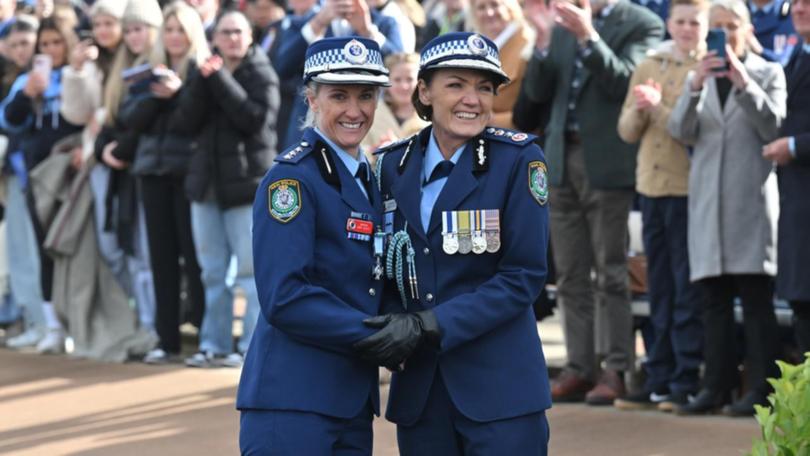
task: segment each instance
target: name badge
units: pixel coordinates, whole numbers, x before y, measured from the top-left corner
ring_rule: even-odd
[[[366,220],[351,217],[347,220],[346,227],[348,238],[363,241],[370,241],[374,230],[373,222]]]

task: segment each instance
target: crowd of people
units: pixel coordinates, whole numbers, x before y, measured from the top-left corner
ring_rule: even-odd
[[[260,312],[254,273],[251,208],[257,188],[279,152],[295,151],[310,110],[303,94],[307,47],[326,37],[359,36],[376,42],[390,77],[361,148],[373,167],[378,147],[410,137],[429,124],[413,105],[422,47],[435,37],[461,30],[475,32],[496,45],[509,83],[497,90],[490,126],[502,135],[514,129],[538,134],[548,165],[550,231],[558,306],[562,310],[568,362],[551,386],[552,399],[631,409],[652,408],[692,415],[722,408],[728,415],[752,415],[754,404],[764,404],[781,349],[773,305],[775,295],[791,303],[797,347],[810,352],[810,243],[801,228],[810,217],[810,205],[802,194],[810,181],[807,101],[810,79],[810,0],[637,0],[521,1],[515,0],[192,0],[171,2],[154,0],[0,0],[0,124],[3,152],[2,203],[5,226],[5,294],[0,305],[0,324],[24,323],[21,332],[5,341],[8,348],[62,354],[69,336],[74,356],[110,361],[139,360],[157,365],[181,360],[181,323],[199,327],[199,351],[183,360],[190,367],[241,367]],[[625,379],[635,368],[635,348],[627,263],[628,214],[635,205],[642,212],[650,317],[646,341],[645,383],[639,391],[627,391]],[[232,335],[235,288],[245,297],[243,331],[236,343]],[[742,304],[744,338],[736,336],[734,302]],[[737,373],[744,351],[745,393]]]

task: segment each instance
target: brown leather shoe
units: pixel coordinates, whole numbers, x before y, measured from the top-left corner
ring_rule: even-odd
[[[586,394],[593,386],[592,382],[581,376],[574,371],[569,369],[565,369],[552,381],[551,386],[552,402],[580,402],[584,399]]]
[[[602,406],[603,405],[613,405],[615,400],[624,396],[626,392],[622,376],[617,371],[605,369],[602,373],[596,386],[586,394],[585,401],[588,405]]]

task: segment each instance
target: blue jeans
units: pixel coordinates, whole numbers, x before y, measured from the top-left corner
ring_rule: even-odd
[[[7,201],[5,211],[7,243],[7,254],[10,266],[9,270],[11,293],[15,303],[22,309],[27,329],[37,328],[44,331],[45,321],[42,307],[43,301],[40,279],[41,267],[37,240],[28,206],[19,179],[15,176],[9,176],[7,182]]]
[[[193,202],[191,209],[192,228],[197,257],[201,270],[201,278],[205,291],[206,308],[200,335],[200,350],[217,354],[232,353],[232,332],[234,295],[227,281],[229,267],[232,256],[236,258],[236,270],[235,285],[239,287],[245,295],[247,303],[243,324],[243,333],[238,343],[238,351],[243,353],[247,350],[260,311],[254,277],[251,227],[252,223],[252,207],[247,205],[226,209],[220,208],[216,202]]]
[[[648,261],[648,292],[650,303],[650,318],[653,329],[653,342],[648,348],[647,360],[644,366],[647,374],[646,389],[657,392],[668,390],[675,392],[693,392],[698,389],[699,370],[703,357],[703,326],[701,318],[704,298],[700,288],[690,282],[687,236],[688,203],[686,197],[665,197],[653,198],[641,196],[640,200],[643,220],[643,242]]]
[[[140,328],[154,331],[155,319],[155,300],[154,287],[150,263],[147,236],[143,213],[142,204],[139,203],[134,232],[134,256],[127,255],[118,242],[117,233],[113,231],[105,231],[104,226],[107,208],[105,202],[108,191],[111,170],[104,165],[96,165],[90,172],[90,182],[95,202],[94,209],[97,239],[100,254],[120,285],[127,295],[135,299],[138,312]]]

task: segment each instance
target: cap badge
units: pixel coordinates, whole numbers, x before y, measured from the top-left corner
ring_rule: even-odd
[[[472,54],[481,56],[486,55],[488,50],[487,45],[483,38],[477,34],[473,34],[468,37],[467,42],[467,46],[469,50]]]
[[[367,60],[368,54],[368,50],[360,41],[356,40],[351,40],[344,46],[343,51],[344,56],[350,63],[358,65],[365,64]]]

